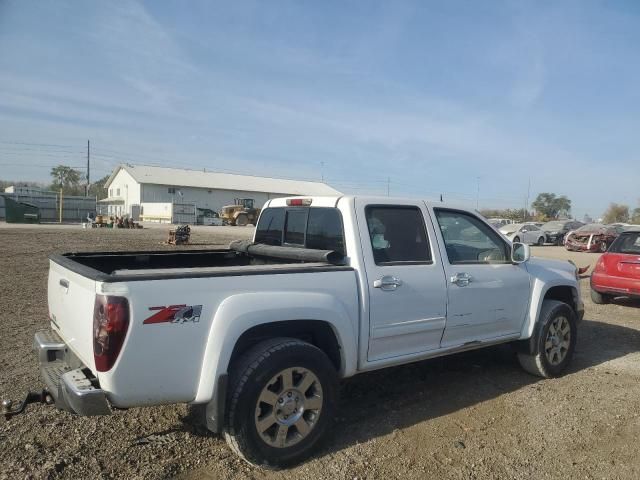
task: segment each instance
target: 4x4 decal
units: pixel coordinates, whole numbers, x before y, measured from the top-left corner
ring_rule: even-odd
[[[180,324],[189,322],[194,323],[199,321],[202,309],[202,305],[198,305],[188,306],[184,304],[179,305],[162,306],[154,307],[149,307],[149,311],[157,311],[153,315],[144,320],[142,324],[169,323],[180,323]]]

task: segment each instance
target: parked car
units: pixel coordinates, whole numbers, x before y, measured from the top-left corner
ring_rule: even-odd
[[[581,227],[574,231],[568,232],[565,237],[565,248],[570,251],[605,252],[619,234],[624,228],[600,224],[589,224]]]
[[[534,224],[528,223],[519,223],[517,224],[503,225],[499,230],[514,242],[521,242],[527,244],[543,245],[545,241],[546,237],[545,233],[539,227]]]
[[[599,304],[609,303],[614,296],[627,296],[640,298],[640,231],[634,231],[625,231],[618,236],[608,249],[599,259],[591,276],[591,297],[594,303]]]
[[[547,243],[552,243],[558,245],[563,245],[565,235],[571,231],[576,230],[584,225],[583,223],[575,220],[554,220],[544,223],[541,228],[545,233]]]
[[[513,344],[523,369],[537,376],[561,376],[571,361],[576,344],[578,324],[584,314],[577,269],[570,262],[531,258],[528,245],[508,242],[476,212],[418,200],[340,196],[269,200],[261,212],[253,242],[238,243],[229,249],[138,252],[53,254],[50,258],[48,300],[51,329],[35,334],[35,345],[47,393],[57,407],[82,415],[108,415],[112,409],[179,403],[192,404],[193,416],[213,432],[223,432],[231,448],[252,464],[284,466],[301,461],[316,450],[317,443],[330,431],[337,407],[338,380],[364,372],[498,344]]]
[[[488,219],[487,219],[490,224],[497,228],[500,228],[501,226],[515,223],[513,219],[497,218],[493,217]]]

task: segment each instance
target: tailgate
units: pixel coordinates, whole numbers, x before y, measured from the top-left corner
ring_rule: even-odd
[[[605,270],[608,275],[616,277],[622,277],[634,279],[640,279],[640,256],[620,253],[608,253],[605,258]]]
[[[96,282],[50,260],[50,265],[48,281],[48,302],[49,314],[55,329],[68,346],[84,364],[94,371],[93,344],[93,315],[95,296]]]

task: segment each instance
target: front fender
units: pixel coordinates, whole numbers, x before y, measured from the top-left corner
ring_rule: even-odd
[[[215,398],[215,390],[218,378],[227,373],[229,362],[236,342],[245,331],[258,325],[284,321],[293,321],[316,320],[328,322],[333,329],[340,347],[341,357],[340,376],[349,376],[355,374],[357,358],[357,304],[350,308],[337,298],[327,293],[279,291],[265,293],[243,293],[230,296],[223,301],[217,310],[211,323],[204,355],[196,396],[193,403],[203,403]]]
[[[525,265],[531,277],[532,288],[531,289],[531,300],[527,317],[521,332],[521,339],[526,339],[532,336],[545,296],[550,289],[556,287],[568,287],[572,289],[574,297],[580,298],[580,287],[576,275],[576,266],[570,262],[557,260],[546,259],[535,257],[527,261]]]

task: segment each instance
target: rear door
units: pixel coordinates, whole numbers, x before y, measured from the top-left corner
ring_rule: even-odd
[[[372,361],[438,349],[445,325],[446,313],[446,286],[443,267],[438,256],[434,254],[434,231],[431,222],[424,218],[428,214],[424,204],[416,201],[400,205],[395,202],[380,202],[369,204],[357,199],[356,211],[362,244],[369,298],[369,346],[367,358]]]
[[[523,243],[532,244],[537,242],[538,236],[537,231],[537,227],[533,225],[525,225],[522,227],[522,231],[524,234]]]
[[[465,211],[434,207],[434,217],[440,245],[446,246],[441,250],[448,284],[448,296],[449,300],[446,328],[441,342],[441,347],[453,347],[476,342],[517,335],[521,331],[530,297],[530,277],[524,264],[515,265],[510,262],[510,246],[493,229],[477,216]]]

